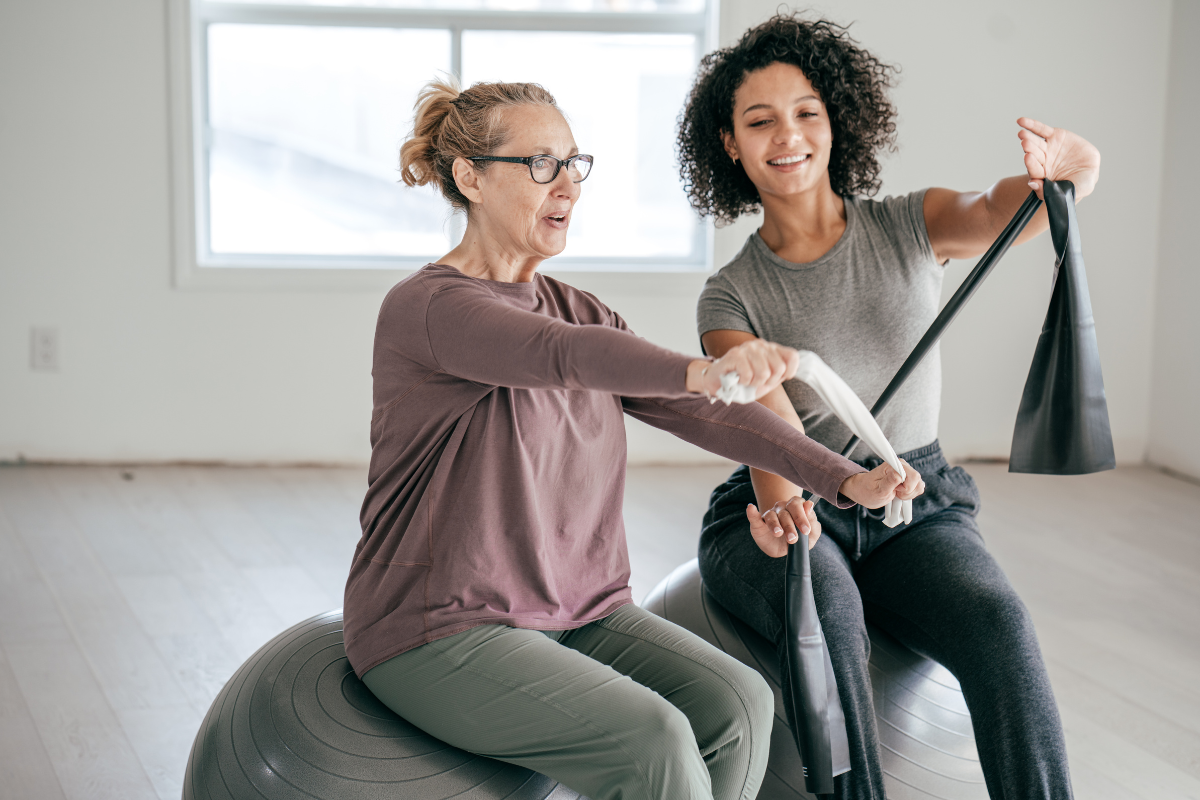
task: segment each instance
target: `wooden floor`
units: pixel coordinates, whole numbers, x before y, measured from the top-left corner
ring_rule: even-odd
[[[185,761],[200,720],[225,680],[256,648],[295,622],[340,605],[345,573],[358,535],[357,516],[366,474],[352,469],[135,468],[0,467],[0,797],[21,800],[179,798]],[[998,465],[971,465],[985,498],[981,523],[991,548],[1033,611],[1064,719],[1077,798],[1200,798],[1200,487],[1151,470],[1131,468],[1077,479],[1012,476]],[[631,468],[626,504],[635,597],[641,598],[676,565],[694,556],[699,522],[709,490],[728,472],[721,467]]]

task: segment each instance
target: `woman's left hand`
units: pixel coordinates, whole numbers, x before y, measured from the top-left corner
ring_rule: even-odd
[[[1016,122],[1023,128],[1018,133],[1025,154],[1024,159],[1029,178],[1029,186],[1043,200],[1042,180],[1069,180],[1074,184],[1076,200],[1081,199],[1092,192],[1098,180],[1101,157],[1098,149],[1080,136],[1064,129],[1054,128],[1031,118],[1023,117]]]

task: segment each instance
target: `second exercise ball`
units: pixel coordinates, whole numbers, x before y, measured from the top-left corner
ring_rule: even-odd
[[[413,727],[381,703],[354,674],[345,655],[340,609],[300,622],[265,645],[236,672],[215,699],[199,730],[187,765],[183,793],[183,800],[443,800],[454,797],[482,800],[581,800],[578,794],[542,774],[459,750]]]
[[[978,759],[970,717],[957,680],[941,666],[912,652],[882,631],[868,625],[871,642],[870,671],[880,744],[880,760],[889,800],[986,800],[988,795]],[[804,791],[803,767],[782,704],[776,647],[721,607],[703,586],[696,559],[677,568],[648,595],[642,606],[690,631],[760,672],[775,692],[775,716],[768,767],[758,800],[789,800],[814,797]]]

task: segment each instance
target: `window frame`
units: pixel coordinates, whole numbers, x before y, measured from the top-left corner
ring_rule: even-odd
[[[283,254],[214,254],[208,251],[208,99],[207,26],[220,23],[379,28],[430,28],[448,30],[451,36],[451,70],[459,77],[462,67],[462,36],[464,31],[493,30],[628,33],[685,33],[697,36],[696,62],[714,46],[719,16],[718,0],[705,0],[705,8],[696,12],[566,12],[388,8],[169,0],[170,88],[174,286],[181,288],[214,288],[377,289],[392,286],[400,277],[426,264],[425,258],[396,256],[314,256]],[[694,257],[555,258],[546,262],[545,269],[568,271],[574,275],[616,275],[627,279],[631,274],[698,273],[712,271],[713,225],[705,220],[696,225]],[[454,214],[453,224],[461,236],[462,215]]]

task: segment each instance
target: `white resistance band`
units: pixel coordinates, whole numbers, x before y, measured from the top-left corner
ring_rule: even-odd
[[[895,451],[884,435],[875,419],[861,400],[841,378],[816,353],[801,350],[800,363],[795,378],[809,385],[851,432],[865,443],[904,479],[905,471]],[[729,372],[721,375],[721,386],[711,401],[721,400],[728,405],[732,403],[746,404],[755,401],[755,389],[740,384],[737,372]],[[883,522],[889,528],[912,521],[912,501],[894,499],[888,502]]]

